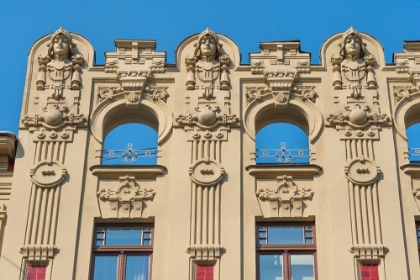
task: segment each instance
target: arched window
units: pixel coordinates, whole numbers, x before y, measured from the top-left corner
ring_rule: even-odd
[[[256,164],[273,163],[287,164],[300,163],[309,163],[310,158],[309,143],[307,134],[299,127],[289,123],[280,122],[278,123],[274,123],[267,125],[260,129],[256,136]]]
[[[415,123],[407,128],[406,133],[407,134],[408,146],[409,158],[410,162],[420,162],[420,123]]]
[[[158,136],[156,131],[148,125],[136,123],[129,123],[120,125],[110,131],[107,135],[104,142],[104,147],[102,151],[102,164],[122,164],[137,165],[146,164],[150,165],[157,164],[157,142]]]

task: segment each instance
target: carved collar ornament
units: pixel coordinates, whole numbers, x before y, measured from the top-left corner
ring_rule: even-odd
[[[234,114],[221,114],[218,106],[205,105],[205,108],[196,107],[197,114],[193,115],[192,114],[184,115],[180,115],[175,119],[176,123],[180,126],[197,126],[203,129],[212,129],[217,127],[221,125],[227,126],[228,125],[235,126],[239,126],[239,118]]]
[[[370,113],[371,109],[367,105],[362,108],[360,104],[356,104],[353,106],[345,106],[346,113],[332,114],[328,115],[326,119],[330,125],[348,125],[353,128],[366,128],[372,124],[377,125],[390,125],[390,118],[385,114],[374,113]]]

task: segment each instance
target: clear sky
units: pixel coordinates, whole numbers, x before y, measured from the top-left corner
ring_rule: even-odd
[[[202,31],[208,27],[233,39],[239,46],[242,56],[242,63],[249,63],[249,52],[259,52],[259,42],[269,41],[300,40],[302,50],[312,53],[312,63],[319,63],[319,52],[324,41],[333,34],[347,30],[351,26],[358,30],[372,35],[377,38],[385,49],[387,63],[392,63],[392,52],[402,52],[403,40],[420,40],[420,0],[381,1],[377,0],[352,1],[318,0],[285,1],[277,0],[254,1],[244,0],[217,0],[209,1],[197,0],[159,1],[127,0],[113,1],[73,0],[69,1],[33,0],[1,0],[0,15],[0,52],[2,56],[2,67],[0,67],[1,125],[0,130],[17,133],[26,73],[28,53],[33,43],[41,37],[53,32],[62,26],[69,31],[83,35],[91,42],[96,52],[96,64],[104,64],[104,51],[114,51],[114,39],[153,39],[157,41],[157,51],[167,51],[167,63],[174,63],[174,52],[179,43],[188,36]]]

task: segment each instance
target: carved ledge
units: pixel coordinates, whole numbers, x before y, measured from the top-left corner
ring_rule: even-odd
[[[312,177],[321,173],[322,167],[317,165],[311,164],[262,164],[260,165],[250,165],[246,167],[246,169],[250,175],[259,178],[276,178],[280,175],[284,175],[296,177]]]
[[[21,247],[19,251],[23,256],[23,258],[27,259],[31,261],[46,261],[49,259],[54,258],[54,257],[58,252],[59,254],[59,250],[56,246],[52,245],[26,245],[22,247]]]
[[[196,244],[188,247],[186,251],[193,258],[201,260],[213,260],[216,258],[220,258],[223,253],[225,252],[225,248],[220,245],[216,244]]]
[[[166,170],[166,167],[159,165],[129,165],[131,166],[123,165],[94,165],[89,168],[93,175],[97,176],[98,178],[105,179],[118,178],[122,176],[133,176],[136,178],[156,178],[157,176],[165,174]]]
[[[381,244],[369,244],[367,245],[355,245],[350,248],[350,252],[352,253],[358,258],[365,261],[373,261],[371,262],[379,261],[380,258],[383,258],[388,251],[387,247]]]
[[[400,167],[402,171],[406,174],[410,175],[414,177],[420,177],[420,162],[418,163],[411,163],[403,165]],[[418,176],[415,176],[416,175]]]
[[[13,133],[7,132],[0,132],[0,155],[6,155],[10,158],[14,158],[15,154],[17,141],[16,137]]]

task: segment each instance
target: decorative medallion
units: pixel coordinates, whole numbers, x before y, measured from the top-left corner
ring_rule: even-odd
[[[373,161],[362,156],[352,160],[345,168],[345,172],[346,176],[349,180],[355,184],[360,185],[369,185],[377,180],[380,172],[380,167]]]
[[[67,172],[65,167],[61,163],[54,161],[50,159],[50,160],[42,162],[38,164],[30,170],[31,181],[32,180],[34,184],[40,187],[47,188],[54,187],[60,184],[64,179]]]
[[[224,173],[224,168],[220,166],[217,162],[211,159],[207,158],[208,159],[202,159],[198,161],[192,166],[189,168],[189,172],[191,180],[197,184],[201,186],[212,186],[218,183],[222,180]]]

